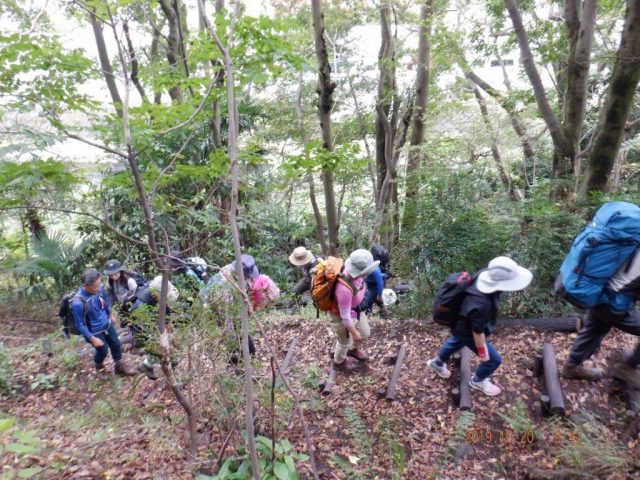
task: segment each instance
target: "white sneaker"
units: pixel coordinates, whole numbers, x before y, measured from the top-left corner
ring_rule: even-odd
[[[484,380],[479,382],[475,382],[472,377],[469,383],[470,387],[480,391],[489,396],[495,396],[501,394],[501,389],[496,385],[490,382],[489,378],[485,378]]]
[[[433,370],[442,378],[447,379],[451,377],[451,373],[447,367],[444,363],[441,367],[436,364],[436,359],[431,359],[427,361],[427,367]]]

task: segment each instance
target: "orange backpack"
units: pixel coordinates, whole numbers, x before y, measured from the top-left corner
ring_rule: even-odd
[[[335,257],[329,256],[324,260],[319,260],[312,279],[311,296],[314,304],[318,311],[326,311],[338,315],[339,309],[335,297],[335,288],[338,282],[348,287],[354,295],[358,292],[357,287],[348,279],[343,274],[344,263],[342,259]]]

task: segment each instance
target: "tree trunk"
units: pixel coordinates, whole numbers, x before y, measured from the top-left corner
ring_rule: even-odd
[[[571,174],[577,166],[578,151],[572,139],[567,136],[567,132],[573,134],[576,129],[579,133],[582,126],[582,120],[578,121],[581,116],[583,120],[586,98],[586,79],[588,75],[595,18],[595,0],[586,0],[583,23],[577,17],[577,4],[568,7],[565,13],[572,16],[568,21],[570,38],[575,29],[575,21],[580,22],[580,26],[570,43],[572,46],[569,53],[567,85],[572,85],[565,98],[565,113],[569,114],[562,125],[551,108],[543,85],[535,65],[524,26],[515,0],[504,0],[517,38],[523,65],[533,89],[540,114],[548,127],[553,143],[553,179],[560,180],[552,193],[552,197],[566,197],[569,193],[567,182]],[[566,0],[571,3],[578,0]]]
[[[234,86],[234,70],[230,54],[233,42],[234,27],[238,12],[238,1],[234,5],[234,11],[228,33],[227,46],[223,46],[216,32],[205,17],[206,24],[219,49],[223,55],[227,89],[227,105],[229,122],[228,147],[228,152],[231,165],[232,189],[230,212],[230,219],[236,262],[236,272],[242,272],[241,246],[240,235],[237,220],[238,190],[239,184],[238,151],[238,112],[235,97]],[[249,319],[249,307],[246,282],[242,273],[238,274],[238,285],[244,294],[241,310],[243,366],[245,370],[245,389],[246,395],[245,426],[247,434],[247,440],[252,466],[252,472],[255,480],[259,480],[261,476],[259,467],[255,442],[255,437],[253,413],[253,404],[254,400],[251,358],[248,341]]]
[[[355,112],[359,122],[362,140],[364,144],[366,153],[367,154],[369,174],[371,180],[373,196],[377,208],[377,202],[378,198],[376,194],[377,189],[376,168],[367,137],[367,127],[361,111],[353,85],[352,77],[349,74],[347,77],[351,96],[353,100]]]
[[[90,12],[90,20],[93,30],[100,63],[103,76],[107,85],[117,116],[122,118],[122,100],[119,93],[105,41],[101,25],[95,13],[95,9]]]
[[[139,71],[139,64],[137,56],[130,37],[128,23],[125,19],[123,22],[123,29],[127,43],[131,68],[130,78],[140,95],[143,103],[148,103],[147,97],[143,87],[140,82],[138,75]]]
[[[587,169],[580,193],[583,198],[592,191],[605,192],[611,171],[624,134],[624,129],[640,77],[640,2],[636,0],[628,0],[625,15],[625,21],[612,75],[604,106],[600,111],[593,147],[589,156]]]
[[[312,0],[312,7],[315,43],[316,54],[319,68],[318,108],[324,148],[329,152],[333,152],[333,142],[331,136],[331,111],[333,104],[333,92],[336,87],[335,83],[331,82],[330,74],[331,72],[324,35],[324,21],[321,6],[321,0]],[[325,168],[322,173],[324,189],[329,241],[329,255],[336,255],[338,250],[338,232],[339,228],[337,216],[333,178],[333,172]]]
[[[517,197],[511,185],[510,179],[503,164],[497,142],[496,134],[491,123],[487,107],[486,102],[479,89],[476,85],[472,85],[473,91],[479,105],[480,111],[488,133],[491,139],[491,149],[495,164],[499,174],[500,179],[504,187],[510,201],[517,201]]]
[[[177,73],[179,64],[181,63],[180,30],[178,15],[169,0],[159,0],[160,5],[163,12],[168,21],[169,31],[166,55],[172,70]],[[181,89],[177,84],[169,88],[169,95],[174,102],[180,104],[184,103],[184,100]]]
[[[321,246],[322,252],[325,256],[328,252],[328,248],[324,232],[324,223],[323,218],[317,203],[315,191],[315,184],[312,171],[311,170],[307,172],[307,180],[309,187],[310,202],[313,210],[316,223],[316,229],[318,240]],[[300,70],[298,80],[298,92],[296,99],[295,109],[298,117],[299,131],[303,148],[308,142],[308,140],[304,123],[304,112],[302,100],[302,96],[304,84],[303,79],[303,72]]]
[[[161,35],[158,29],[154,28],[152,40],[150,48],[150,62],[154,63],[158,60],[159,54],[159,44]],[[154,92],[154,104],[160,105],[162,101],[162,90],[158,90]]]
[[[376,106],[376,157],[378,188],[377,214],[378,218],[376,232],[386,237],[380,239],[383,244],[391,245],[396,237],[397,227],[397,217],[396,213],[397,201],[397,174],[394,162],[394,150],[397,127],[399,104],[396,91],[395,68],[395,42],[391,30],[391,19],[392,9],[390,3],[383,3],[380,8],[381,44],[378,59],[379,76]]]
[[[565,5],[565,21],[569,34],[570,49],[567,67],[567,80],[564,107],[563,123],[564,135],[569,145],[569,150],[573,156],[572,172],[568,172],[560,170],[558,174],[560,178],[567,177],[573,172],[577,177],[580,173],[579,156],[580,147],[579,143],[585,115],[588,90],[588,78],[597,7],[597,0],[587,0],[583,1],[582,18],[580,18],[579,6],[580,0],[566,0]],[[560,168],[567,168],[561,164]]]
[[[428,0],[421,7],[417,64],[417,73],[415,85],[415,103],[410,140],[410,147],[406,172],[405,208],[402,223],[402,230],[413,228],[416,219],[414,203],[417,196],[422,154],[420,147],[424,140],[429,88],[430,69],[429,65],[431,46],[431,17],[433,9],[433,0]]]
[[[489,95],[504,109],[508,116],[513,129],[520,139],[523,151],[524,160],[525,189],[528,189],[528,181],[526,177],[526,165],[534,162],[534,158],[535,154],[532,140],[528,132],[524,122],[517,111],[515,110],[513,102],[511,102],[498,91],[482,79],[474,72],[470,70],[465,61],[462,66],[466,78],[470,80],[477,85]]]

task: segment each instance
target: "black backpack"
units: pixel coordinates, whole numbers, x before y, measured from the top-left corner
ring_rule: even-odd
[[[137,272],[128,272],[128,277],[134,279],[137,285],[138,290],[139,289],[146,285],[148,283],[146,279],[145,279],[143,275]]]
[[[434,322],[444,326],[450,327],[454,326],[458,318],[461,305],[466,295],[467,288],[473,284],[479,274],[472,275],[466,272],[457,272],[450,275],[439,287],[433,303],[432,314]]]
[[[390,259],[388,250],[383,244],[377,244],[372,247],[370,251],[373,257],[374,261],[379,260],[380,262],[380,269],[384,272],[388,269]]]
[[[82,335],[76,328],[71,307],[72,302],[77,299],[81,301],[83,305],[83,319],[84,323],[88,328],[87,319],[87,313],[88,311],[87,302],[85,298],[73,292],[64,296],[61,300],[58,315],[61,319],[62,323],[63,335],[68,338],[71,335]]]

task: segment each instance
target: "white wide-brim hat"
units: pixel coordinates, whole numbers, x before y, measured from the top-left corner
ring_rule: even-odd
[[[479,274],[476,283],[476,287],[480,292],[488,294],[499,291],[512,292],[523,290],[531,284],[533,277],[533,273],[529,270],[520,266],[510,258],[503,256],[495,258],[489,262],[487,269]]]
[[[304,246],[300,246],[295,248],[288,258],[291,264],[298,266],[308,265],[307,264],[314,260],[314,256],[311,251],[307,250]]]
[[[362,248],[357,250],[353,251],[345,263],[344,270],[353,277],[359,277],[367,275],[377,268],[380,262],[378,261],[374,261],[371,252]]]

